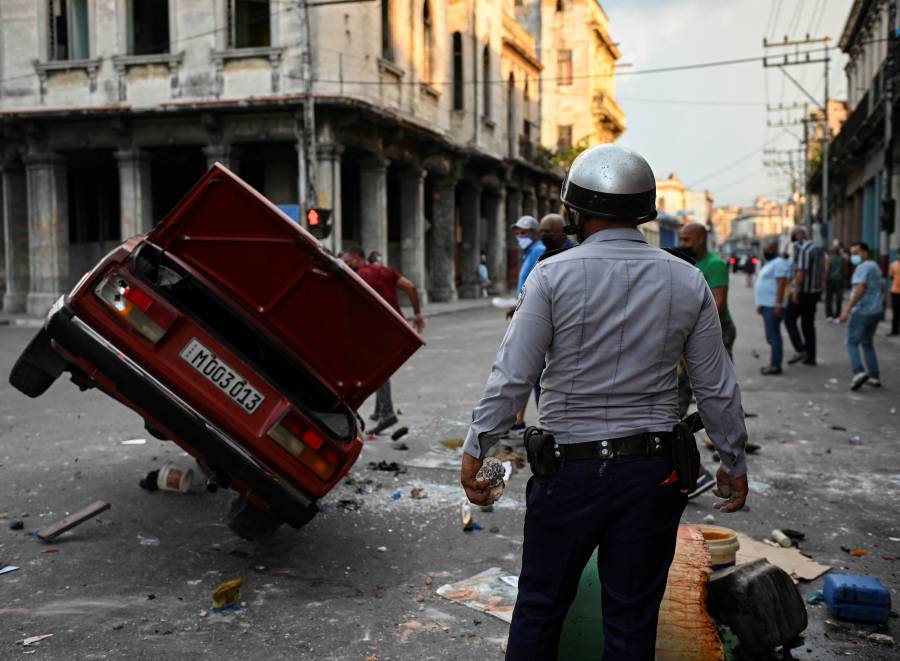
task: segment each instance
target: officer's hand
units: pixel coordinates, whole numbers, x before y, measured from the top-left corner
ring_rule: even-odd
[[[509,307],[506,313],[506,318],[507,320],[511,320],[516,310],[516,306],[513,306]]]
[[[463,457],[461,471],[461,476],[460,480],[469,501],[474,504],[483,506],[492,504],[493,500],[491,494],[491,484],[489,480],[476,480],[476,475],[483,462],[464,452]]]
[[[714,506],[722,512],[727,513],[738,511],[744,507],[748,494],[748,479],[746,474],[739,477],[731,477],[724,469],[720,467],[716,475],[717,485],[713,492],[715,496],[726,500],[715,502]]]

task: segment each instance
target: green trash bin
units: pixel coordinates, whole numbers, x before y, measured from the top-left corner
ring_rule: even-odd
[[[568,612],[562,631],[558,657],[567,661],[595,661],[601,658],[603,649],[603,626],[601,602],[601,590],[597,568],[597,552],[595,549],[582,574],[576,596]]]

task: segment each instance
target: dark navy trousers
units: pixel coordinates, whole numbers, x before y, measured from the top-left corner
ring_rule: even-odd
[[[588,460],[563,462],[557,476],[531,478],[528,484],[522,565],[517,602],[513,614],[506,657],[507,661],[556,660],[562,624],[576,593],[581,574],[594,550],[598,548],[598,564],[604,625],[603,661],[634,660],[648,661],[654,659],[658,614],[675,548],[677,528],[687,501],[676,484],[663,484],[674,470],[670,457],[628,457],[611,460]]]

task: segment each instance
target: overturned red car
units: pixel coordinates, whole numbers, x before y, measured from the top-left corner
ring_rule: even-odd
[[[231,172],[217,163],[149,234],[131,238],[112,251],[51,308],[44,325],[18,359],[9,376],[12,385],[30,397],[40,396],[65,371],[81,389],[97,387],[139,414],[154,437],[171,440],[195,457],[208,477],[207,489],[232,488],[239,494],[229,510],[228,523],[237,534],[250,539],[266,538],[283,522],[301,528],[319,511],[317,503],[346,473],[360,454],[362,422],[355,410],[424,343],[419,335],[349,268],[322,249],[314,238]]]

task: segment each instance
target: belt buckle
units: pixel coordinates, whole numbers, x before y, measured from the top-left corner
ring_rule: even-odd
[[[648,437],[648,447],[649,451],[648,454],[653,455],[657,455],[662,453],[662,438],[657,434],[649,434]]]

